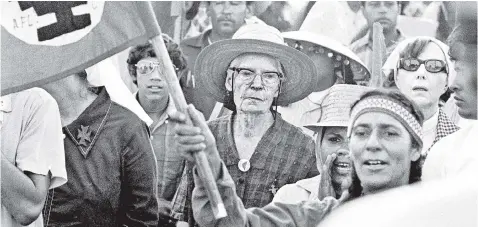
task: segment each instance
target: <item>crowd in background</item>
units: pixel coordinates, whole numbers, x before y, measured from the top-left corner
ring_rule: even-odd
[[[112,88],[91,86],[91,73],[84,70],[69,77],[29,90],[2,97],[2,226],[282,226],[317,226],[335,208],[358,198],[417,183],[473,175],[478,169],[478,153],[473,150],[477,136],[476,9],[472,20],[458,17],[459,3],[444,1],[375,1],[357,2],[335,1],[299,2],[206,1],[167,3],[180,9],[180,23],[173,23],[162,37],[188,106],[187,111],[194,125],[185,124],[186,115],[178,112],[164,76],[164,69],[155,50],[150,42],[132,47],[113,57],[113,65],[143,114],[139,115],[118,102]],[[203,179],[198,174],[192,154],[199,151],[206,153],[228,217],[217,220]],[[378,22],[383,30],[383,49],[375,51],[373,25]],[[383,51],[381,62],[376,62],[377,51]],[[374,65],[380,64],[381,72],[373,71]]]

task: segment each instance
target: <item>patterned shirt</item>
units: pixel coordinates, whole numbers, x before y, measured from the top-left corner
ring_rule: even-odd
[[[297,227],[302,227],[307,226],[314,227],[319,225],[326,215],[328,215],[337,204],[336,200],[326,198],[321,201],[316,199],[314,200],[302,201],[294,203],[272,202],[261,208],[252,208],[246,209],[239,199],[235,189],[235,183],[232,179],[223,162],[216,182],[227,213],[227,217],[216,220],[214,218],[213,211],[203,183],[194,170],[194,180],[197,185],[193,193],[193,200],[192,204],[195,215],[200,226],[225,226],[230,227],[234,226],[263,227],[274,227],[278,226]]]
[[[225,116],[210,122],[209,126],[216,140],[216,144],[220,155],[224,162],[236,185],[236,192],[246,208],[253,207],[262,207],[271,202],[277,189],[286,184],[294,183],[300,180],[318,175],[314,147],[315,147],[313,139],[306,135],[298,128],[283,120],[279,113],[277,114],[275,122],[266,132],[259,142],[250,160],[250,169],[245,172],[239,171],[238,163],[240,159],[236,147],[232,131],[234,115]],[[179,190],[183,190],[188,186],[183,183],[185,180],[184,178]],[[192,174],[188,174],[188,178],[192,184]],[[177,195],[183,199],[185,197]]]
[[[169,100],[166,109],[159,119],[150,126],[151,136],[151,140],[156,158],[158,169],[158,197],[160,201],[160,212],[165,211],[169,212],[170,206],[170,202],[173,198],[181,180],[182,172],[184,168],[185,162],[180,153],[177,152],[174,148],[174,134],[173,130],[177,123],[169,120],[169,115],[176,110],[172,97],[169,97]],[[139,103],[139,98],[138,93],[133,94]]]

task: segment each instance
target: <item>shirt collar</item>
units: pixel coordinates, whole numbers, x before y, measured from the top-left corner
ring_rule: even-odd
[[[208,29],[210,30],[207,30],[200,35],[198,36],[194,39],[185,39],[184,42],[186,45],[199,48],[203,48],[209,45],[209,43],[208,39],[212,29]]]
[[[372,49],[373,43],[372,37],[370,37],[370,31],[368,31],[366,35],[362,38],[357,41],[359,44],[359,46],[366,46]],[[387,47],[393,46],[398,43],[402,41],[406,37],[404,37],[399,29],[396,29],[398,35],[396,40],[392,40],[392,42]]]
[[[282,126],[286,123],[282,118],[279,112],[275,112],[276,118],[273,123],[270,127],[265,133],[257,144],[256,149],[261,143],[265,143],[269,145],[266,149],[258,150],[257,151],[261,157],[267,157],[274,147],[281,142],[283,138],[280,136],[273,136],[271,135],[282,134],[283,130]],[[227,123],[226,129],[227,135],[223,138],[227,138],[229,141],[229,145],[231,145],[226,152],[226,154],[223,160],[227,166],[235,165],[239,162],[239,158],[237,148],[231,146],[235,146],[235,143],[233,133],[233,121],[235,114],[231,114]],[[265,160],[263,159],[258,160],[254,159],[249,160],[252,167],[259,169],[264,169],[266,164],[267,163],[259,160]]]
[[[160,126],[167,120],[169,119],[169,116],[173,114],[176,110],[175,104],[173,99],[171,95],[169,95],[169,98],[166,110],[160,117],[158,122],[159,123],[150,125],[151,127],[155,127],[150,131],[153,131]],[[137,91],[134,93],[133,94],[136,100],[140,103],[139,100],[138,91]]]
[[[110,111],[113,102],[111,100],[108,93],[103,86],[98,96],[81,114],[78,118],[68,125],[63,128],[66,133],[79,149],[83,156],[86,158],[104,127],[103,127],[107,121]]]

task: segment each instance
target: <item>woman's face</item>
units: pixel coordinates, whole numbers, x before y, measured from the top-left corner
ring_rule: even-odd
[[[440,96],[447,90],[447,75],[445,71],[434,73],[426,71],[424,63],[422,64],[417,71],[408,71],[404,69],[398,69],[397,77],[395,79],[397,85],[401,92],[414,101],[421,109],[425,109],[438,106]],[[417,58],[421,60],[425,60],[434,59],[441,60],[446,63],[445,55],[438,45],[430,41]]]
[[[360,180],[365,193],[372,192],[408,184],[409,180],[411,162],[417,160],[420,156],[418,149],[412,147],[412,137],[403,125],[390,115],[378,112],[370,112],[359,116],[352,127],[352,133],[350,139],[350,149],[355,170]]]
[[[336,183],[340,183],[347,178],[351,177],[352,162],[350,158],[349,148],[349,142],[347,136],[347,127],[326,127],[321,136],[320,132],[317,137],[318,151],[318,158],[323,166],[328,155],[335,153],[337,157],[333,163],[332,170],[332,180]]]

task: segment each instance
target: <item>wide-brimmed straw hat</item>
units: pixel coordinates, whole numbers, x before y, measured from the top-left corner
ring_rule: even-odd
[[[217,101],[225,104],[226,107],[231,109],[231,105],[226,105],[229,102],[225,85],[226,72],[231,62],[240,55],[247,53],[252,53],[265,54],[274,57],[280,62],[283,67],[285,79],[282,83],[280,93],[277,99],[277,105],[283,106],[301,100],[314,91],[318,83],[317,70],[312,60],[305,54],[297,50],[286,45],[280,31],[270,26],[263,24],[248,24],[243,26],[233,35],[232,39],[220,41],[214,43],[208,46],[201,51],[195,63],[194,74],[197,78],[198,86],[202,87],[209,94]]]
[[[290,46],[307,54],[313,53],[318,54],[322,54],[328,56],[333,63],[335,68],[340,68],[344,66],[349,66],[355,78],[356,77],[370,77],[370,72],[366,66],[354,52],[339,42],[326,36],[306,31],[291,31],[282,33],[286,43]],[[324,90],[333,85],[324,83],[319,85],[321,89],[316,91]],[[334,75],[321,75],[319,71],[318,78],[336,77]],[[328,79],[324,81],[335,81],[335,79],[333,80]]]
[[[327,92],[322,102],[319,114],[321,115],[318,122],[310,125],[305,125],[304,127],[316,132],[320,130],[323,127],[347,127],[349,124],[350,113],[351,107],[363,94],[369,91],[373,90],[373,88],[364,86],[344,84],[338,84],[331,87]]]

